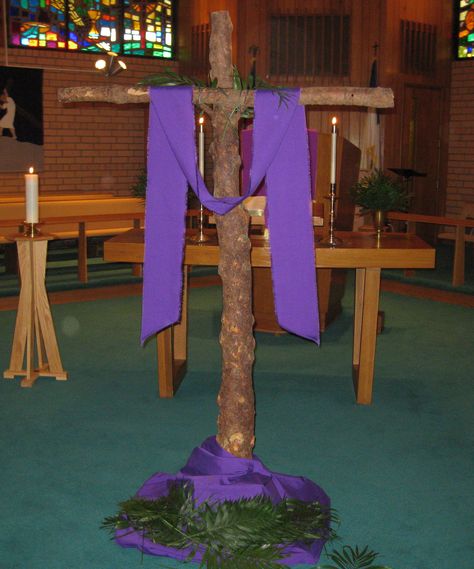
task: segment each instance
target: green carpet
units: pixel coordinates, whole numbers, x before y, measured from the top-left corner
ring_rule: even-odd
[[[386,313],[386,328],[378,340],[373,406],[356,406],[351,381],[352,294],[346,296],[344,314],[324,333],[321,348],[291,336],[257,335],[255,386],[257,402],[257,453],[271,470],[310,477],[328,492],[343,521],[339,531],[345,543],[371,546],[382,554],[382,561],[398,569],[474,569],[474,387],[472,367],[474,312],[470,309],[383,293],[381,309]],[[118,502],[132,495],[142,482],[156,471],[175,472],[184,464],[192,448],[216,432],[216,397],[219,385],[220,352],[217,340],[220,316],[220,288],[191,289],[189,372],[174,400],[157,399],[155,345],[139,346],[140,299],[132,298],[52,306],[64,366],[71,376],[67,383],[41,377],[33,389],[20,389],[18,380],[0,380],[1,499],[0,536],[0,569],[125,569],[183,567],[179,563],[147,556],[142,560],[139,551],[120,549],[99,527],[103,517],[115,513]],[[0,312],[0,366],[7,369],[15,316],[14,311]]]

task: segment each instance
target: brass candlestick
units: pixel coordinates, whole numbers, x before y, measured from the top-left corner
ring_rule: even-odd
[[[336,184],[331,182],[330,187],[330,194],[325,198],[330,200],[329,230],[328,235],[319,242],[321,245],[325,245],[331,247],[336,247],[341,244],[342,244],[342,240],[335,236],[334,232],[335,220],[335,204],[337,199],[336,192]]]
[[[197,227],[198,231],[197,234],[190,237],[189,241],[196,244],[200,244],[205,243],[210,241],[210,237],[204,233],[204,208],[201,203],[199,214]]]

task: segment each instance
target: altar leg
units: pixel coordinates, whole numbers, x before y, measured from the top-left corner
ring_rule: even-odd
[[[354,321],[353,368],[353,376],[356,399],[359,404],[370,404],[372,400],[372,394],[375,358],[379,299],[381,270],[377,268],[356,269],[356,277]]]
[[[187,370],[187,322],[188,290],[188,274],[187,267],[185,266],[183,278],[183,290],[182,313],[180,323],[169,327],[157,334],[158,377],[158,390],[160,398],[172,398],[176,393]]]

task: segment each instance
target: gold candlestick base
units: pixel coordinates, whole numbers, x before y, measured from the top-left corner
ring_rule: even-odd
[[[330,194],[326,197],[330,202],[329,229],[328,235],[319,241],[318,244],[319,245],[331,247],[336,247],[340,246],[343,242],[340,238],[336,237],[334,233],[335,227],[335,206],[337,198],[336,193],[336,184],[331,182],[330,187]]]
[[[318,245],[326,246],[331,247],[335,247],[339,246],[343,244],[343,240],[339,238],[332,234],[329,234],[329,235],[319,241],[318,240]]]
[[[192,236],[188,238],[188,242],[195,244],[203,244],[209,242],[212,238],[204,233],[205,221],[204,208],[201,203],[200,210],[198,219],[197,230],[198,230],[197,234]]]
[[[33,238],[39,236],[41,233],[40,229],[39,231],[38,223],[32,223],[24,221],[24,236]]]
[[[197,234],[192,236],[187,239],[188,242],[195,244],[202,244],[211,241],[211,237],[210,237],[202,232],[198,232]]]

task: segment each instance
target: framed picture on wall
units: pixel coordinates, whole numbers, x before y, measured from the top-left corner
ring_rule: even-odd
[[[25,68],[0,66],[0,172],[23,172],[32,166],[37,171],[41,171],[43,167],[43,123],[42,94],[42,70]]]

